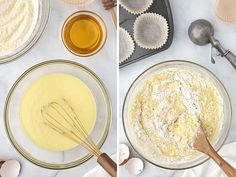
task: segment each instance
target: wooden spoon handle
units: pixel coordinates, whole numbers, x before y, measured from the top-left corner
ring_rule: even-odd
[[[208,152],[208,154],[219,166],[225,173],[228,177],[236,177],[236,169],[233,167],[222,158],[215,150],[211,147]]]

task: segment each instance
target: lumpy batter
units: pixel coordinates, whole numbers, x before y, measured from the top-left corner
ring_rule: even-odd
[[[212,142],[217,138],[222,123],[223,115],[223,108],[221,96],[219,94],[213,83],[202,77],[198,74],[189,70],[185,69],[169,68],[171,69],[165,69],[160,72],[156,73],[148,78],[133,99],[130,113],[131,125],[133,129],[133,132],[139,144],[145,148],[149,143],[148,150],[151,155],[157,158],[165,157],[165,159],[177,160],[193,156],[197,153],[192,148],[193,143],[195,140],[199,126],[202,126],[209,140]]]
[[[21,102],[20,112],[20,116],[23,127],[26,133],[34,143],[46,149],[60,151],[72,148],[78,144],[73,141],[56,132],[43,123],[45,120],[41,114],[41,110],[43,106],[48,104],[53,101],[56,101],[62,99],[66,99],[76,112],[88,133],[91,132],[93,128],[96,121],[96,104],[93,95],[91,91],[84,82],[73,76],[66,74],[50,74],[42,77],[32,82],[25,92]]]

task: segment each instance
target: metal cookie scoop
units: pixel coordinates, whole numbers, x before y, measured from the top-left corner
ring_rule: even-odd
[[[213,47],[217,49],[221,55],[223,57],[225,57],[233,66],[235,70],[236,68],[236,57],[233,53],[228,50],[224,49],[218,40],[214,38],[214,29],[210,22],[207,22],[209,21],[203,19],[199,19],[191,23],[191,24],[188,31],[189,36],[192,42],[198,45],[205,45],[209,43],[211,43]]]

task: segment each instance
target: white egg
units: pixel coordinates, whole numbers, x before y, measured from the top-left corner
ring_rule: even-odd
[[[0,176],[3,177],[18,177],[18,176],[20,172],[20,167],[21,169],[20,163],[16,160],[10,160],[6,161],[6,162],[2,164],[0,171]]]
[[[135,158],[137,157],[133,158],[132,158],[128,160],[128,161],[125,165],[126,170],[131,174],[133,175],[137,175],[141,173],[143,171],[144,165],[143,161],[139,158]]]
[[[124,144],[120,144],[119,147],[119,165],[124,165],[127,161],[128,160],[130,155],[130,151],[128,146]]]

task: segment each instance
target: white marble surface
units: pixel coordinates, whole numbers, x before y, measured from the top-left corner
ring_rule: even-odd
[[[123,104],[124,97],[129,87],[135,78],[146,69],[153,65],[162,61],[178,59],[190,60],[204,66],[212,71],[224,84],[230,96],[233,109],[233,121],[229,136],[227,139],[226,143],[231,142],[236,140],[236,120],[235,118],[236,114],[235,110],[236,100],[236,95],[235,91],[236,85],[236,72],[230,64],[225,59],[217,59],[215,66],[210,61],[210,46],[199,47],[195,45],[189,40],[187,32],[189,24],[193,21],[200,18],[205,18],[212,22],[215,28],[215,37],[221,41],[223,46],[230,49],[232,52],[236,53],[236,24],[228,24],[221,21],[214,15],[214,9],[216,0],[194,0],[190,1],[182,0],[170,0],[173,14],[175,31],[173,43],[169,49],[163,52],[121,69],[119,75],[120,79],[119,102],[120,108],[119,112],[121,113],[121,108]],[[145,163],[145,168],[143,173],[138,177],[179,177],[184,171],[177,171],[165,170],[154,166],[148,163]],[[121,118],[119,115],[119,130],[120,142],[129,144],[128,143],[124,133]],[[125,169],[121,166],[120,176],[124,177],[128,177],[130,176]],[[135,155],[134,151],[132,150],[133,155]]]
[[[78,167],[58,172],[53,170],[49,170],[42,168],[36,166],[24,159],[13,147],[10,143],[7,137],[4,129],[3,114],[5,99],[9,90],[16,79],[27,69],[37,63],[51,59],[69,59],[80,63],[88,67],[96,73],[100,77],[107,87],[111,97],[113,106],[113,123],[108,137],[102,148],[105,151],[110,155],[116,151],[116,129],[117,125],[116,96],[117,98],[116,90],[117,84],[116,79],[117,75],[116,68],[117,70],[116,59],[116,32],[108,12],[104,10],[102,4],[97,0],[92,4],[83,8],[73,5],[69,5],[60,0],[51,0],[51,11],[49,20],[45,30],[41,38],[31,50],[17,60],[6,64],[0,65],[0,113],[1,117],[0,122],[0,159],[4,160],[9,159],[18,159],[22,165],[22,169],[20,177],[55,177],[53,176],[62,177],[69,177],[82,176],[88,171],[96,165],[96,159],[94,158]],[[91,10],[101,15],[108,27],[108,38],[105,47],[97,54],[88,58],[80,58],[73,55],[66,50],[62,43],[60,36],[61,28],[64,21],[69,15],[76,11],[82,9]]]

